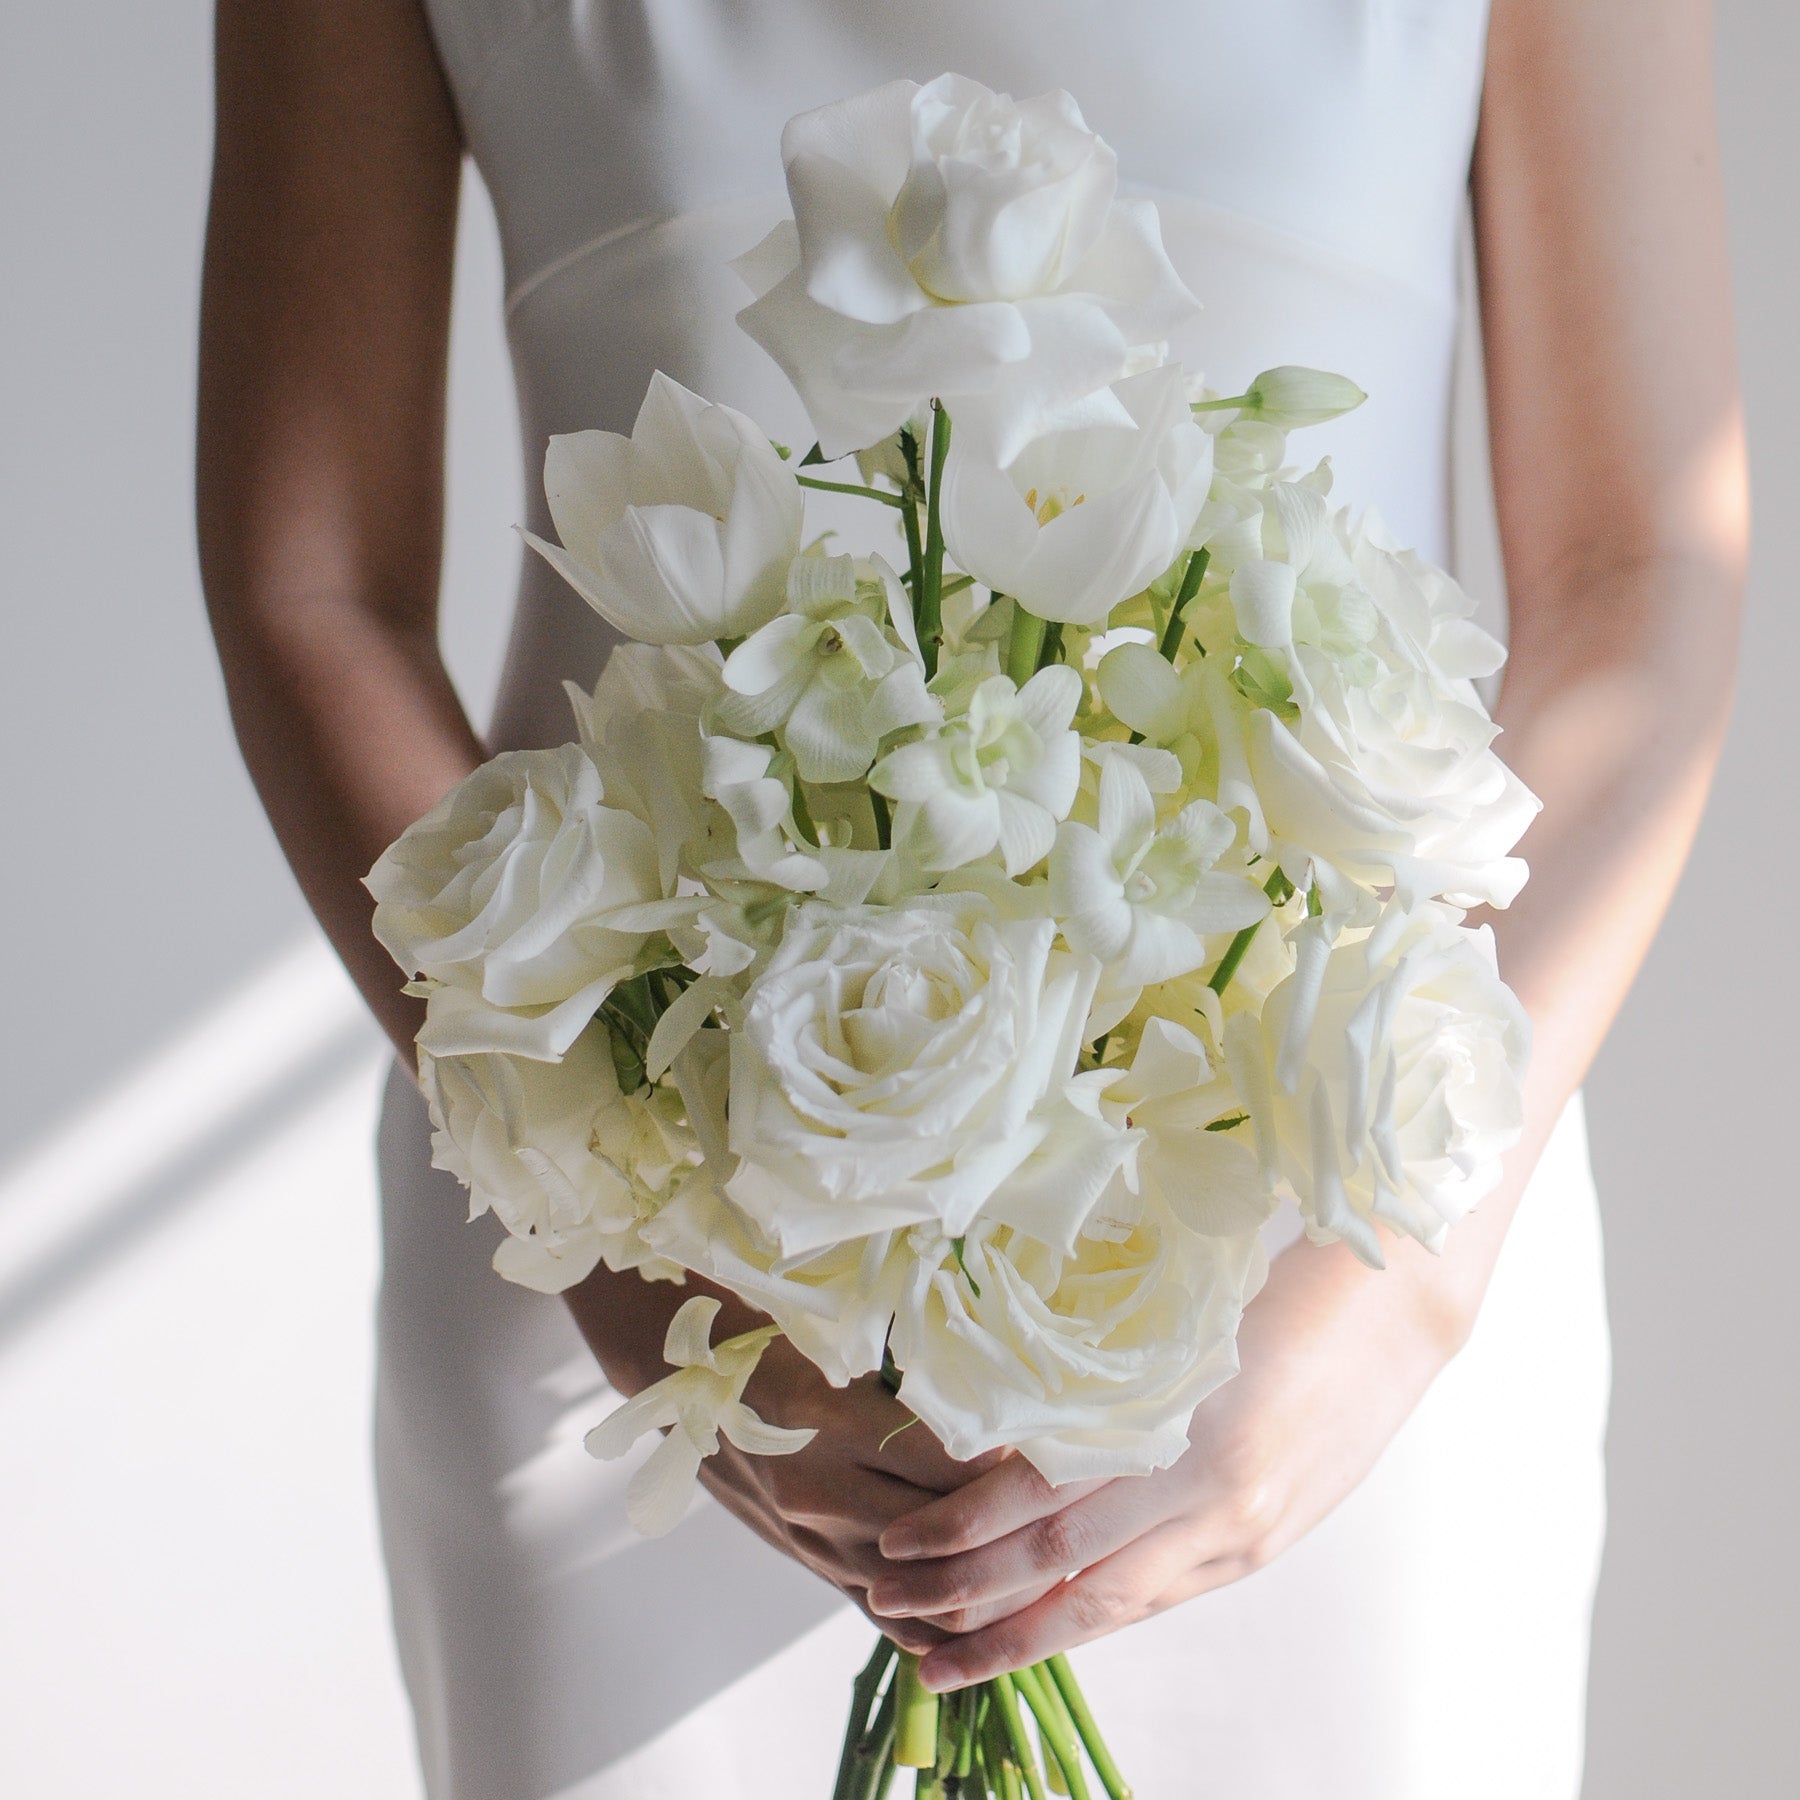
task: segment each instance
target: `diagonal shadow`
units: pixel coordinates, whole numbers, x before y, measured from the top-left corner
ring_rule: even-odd
[[[138,1244],[205,1194],[213,1180],[329,1089],[366,1053],[371,1040],[368,1025],[358,1018],[333,1034],[270,1087],[257,1092],[222,1117],[203,1137],[126,1189],[114,1201],[0,1287],[0,1354],[34,1323],[125,1258]]]

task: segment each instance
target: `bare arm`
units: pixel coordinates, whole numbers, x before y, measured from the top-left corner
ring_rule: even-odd
[[[372,905],[359,880],[391,839],[480,761],[482,753],[441,662],[436,639],[448,322],[461,149],[456,123],[416,0],[220,0],[217,23],[217,139],[202,302],[198,451],[199,531],[204,584],[240,743],[270,817],[308,900],[402,1055],[409,1059],[419,1011],[369,930]]]
[[[1474,1322],[1510,1221],[1551,1128],[1585,1074],[1649,946],[1691,844],[1729,708],[1747,530],[1747,501],[1711,94],[1711,11],[1703,0],[1495,0],[1475,187],[1495,480],[1511,603],[1513,651],[1499,710],[1507,757],[1546,804],[1524,847],[1533,879],[1511,910],[1494,916],[1503,971],[1532,1013],[1536,1035],[1524,1135],[1497,1190],[1435,1260],[1413,1244],[1392,1243],[1387,1273],[1369,1273],[1341,1246],[1288,1251],[1244,1323],[1242,1374],[1199,1409],[1188,1456],[1162,1476],[1054,1491],[1017,1460],[889,1529],[882,1547],[902,1562],[870,1592],[875,1606],[972,1633],[932,1654],[925,1671],[935,1687],[1014,1667],[1240,1577],[1288,1547],[1360,1481]]]

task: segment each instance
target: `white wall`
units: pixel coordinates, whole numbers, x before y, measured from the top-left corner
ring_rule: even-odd
[[[0,3],[0,714],[9,788],[7,1080],[1,1084],[0,1277],[0,1693],[0,1790],[59,1800],[103,1792],[194,1796],[407,1793],[405,1728],[384,1631],[364,1446],[373,1243],[367,1151],[377,1050],[305,922],[232,751],[198,598],[188,516],[193,321],[207,149],[207,8],[197,0]],[[1799,1454],[1785,1376],[1792,1351],[1787,1130],[1799,1062],[1786,1026],[1800,987],[1785,911],[1799,875],[1791,672],[1800,658],[1790,571],[1798,567],[1800,233],[1788,189],[1799,153],[1800,19],[1781,0],[1722,0],[1724,123],[1760,512],[1750,635],[1737,727],[1694,871],[1592,1086],[1593,1134],[1606,1203],[1617,1344],[1612,1537],[1596,1628],[1590,1800],[1800,1793],[1800,1736],[1788,1724],[1800,1668],[1800,1558],[1789,1525]],[[518,499],[491,224],[475,204],[459,273],[447,637],[466,690],[480,704],[503,627]],[[246,1070],[271,1040],[290,1054]]]

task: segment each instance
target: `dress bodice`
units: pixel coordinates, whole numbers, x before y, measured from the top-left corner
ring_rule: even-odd
[[[1334,456],[1340,497],[1379,504],[1403,536],[1434,557],[1446,554],[1448,410],[1456,308],[1456,244],[1482,76],[1487,0],[912,0],[885,6],[818,0],[426,0],[467,142],[493,197],[505,254],[508,314],[534,528],[546,526],[537,476],[546,436],[587,426],[627,430],[653,369],[749,412],[775,436],[807,442],[798,404],[774,365],[734,324],[749,295],[727,265],[785,213],[778,138],[788,116],[903,75],[925,81],[949,68],[1019,96],[1064,86],[1118,153],[1123,186],[1158,200],[1170,254],[1205,310],[1178,355],[1228,391],[1273,362],[1304,362],[1348,373],[1372,396],[1361,412],[1298,440],[1297,450]],[[494,736],[511,743],[565,735],[558,677],[590,678],[607,645],[605,628],[543,568],[528,566]]]

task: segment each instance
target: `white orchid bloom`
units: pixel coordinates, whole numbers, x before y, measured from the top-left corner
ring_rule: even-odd
[[[967,714],[931,737],[894,749],[870,772],[870,786],[901,804],[894,823],[896,846],[904,841],[924,869],[945,871],[970,864],[999,847],[1008,877],[1022,875],[1050,851],[1057,823],[1067,815],[1080,785],[1081,739],[1071,725],[1082,694],[1081,677],[1065,665],[1051,665],[1018,688],[1005,676],[989,678],[974,691]]]
[[[1096,683],[1102,702],[1117,720],[1137,732],[1147,744],[1172,752],[1178,758],[1185,779],[1192,785],[1208,769],[1213,735],[1209,712],[1206,662],[1191,658],[1179,671],[1152,644],[1129,641],[1107,650],[1096,672]]]
[[[866,897],[886,861],[885,853],[832,844],[810,845],[802,843],[795,819],[790,760],[769,746],[715,735],[703,740],[703,793],[722,808],[731,825],[731,852],[710,856],[701,862],[701,872],[715,889],[745,882],[760,883],[797,894],[813,894],[835,905],[856,905]]]
[[[757,297],[739,321],[782,367],[802,397],[828,459],[873,446],[940,397],[963,435],[1007,463],[1030,438],[1060,426],[1123,416],[1107,385],[1158,358],[1161,346],[1198,308],[1167,258],[1153,204],[1116,198],[1116,159],[1065,92],[1017,102],[960,76],[946,75],[925,86],[901,80],[789,120],[781,146],[793,216],[735,265]]]
[[[726,695],[715,706],[716,719],[727,729],[752,738],[778,729],[802,780],[823,783],[848,782],[866,774],[885,736],[902,728],[938,722],[943,709],[927,693],[909,605],[896,575],[878,556],[860,569],[852,556],[797,556],[788,573],[786,609],[732,651],[723,668]]]
[[[755,423],[729,407],[708,403],[659,372],[653,376],[630,437],[598,430],[552,437],[546,454],[545,490],[560,547],[527,532],[524,537],[614,627],[635,639],[657,644],[695,644],[747,634],[775,615],[784,600],[786,569],[800,548],[803,507],[797,478]]]
[[[961,439],[953,442],[944,477],[942,503],[945,538],[957,565],[996,591],[1009,594],[1039,618],[1098,627],[1119,603],[1149,585],[1183,553],[1207,497],[1212,475],[1212,439],[1193,421],[1187,399],[1187,378],[1177,365],[1166,365],[1119,381],[1111,388],[1128,420],[1051,433],[1031,441],[1005,469]]]
[[[1253,880],[1213,867],[1235,842],[1237,828],[1212,802],[1196,798],[1159,828],[1154,797],[1140,770],[1123,758],[1109,758],[1101,769],[1097,823],[1090,825],[1071,820],[1061,825],[1050,858],[1050,899],[1069,945],[1104,964],[1108,987],[1138,988],[1188,972],[1208,961],[1207,936],[1234,932],[1259,922],[1270,912],[1269,898]]]
[[[714,1297],[698,1296],[685,1302],[672,1318],[665,1338],[664,1357],[676,1372],[643,1389],[586,1434],[585,1447],[602,1461],[620,1459],[646,1433],[663,1429],[668,1434],[632,1477],[627,1489],[627,1516],[634,1529],[647,1538],[664,1535],[680,1522],[691,1502],[701,1461],[718,1450],[721,1436],[747,1455],[786,1455],[803,1449],[817,1433],[811,1429],[785,1429],[767,1424],[741,1397],[768,1344],[781,1334],[777,1326],[762,1327],[712,1346],[709,1336],[721,1305]]]

